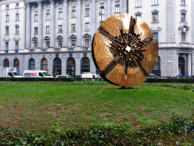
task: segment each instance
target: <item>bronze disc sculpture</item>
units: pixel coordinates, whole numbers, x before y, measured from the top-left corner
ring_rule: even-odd
[[[117,14],[110,17],[103,22],[96,33],[93,38],[92,45],[92,54],[95,66],[98,68],[101,73],[101,77],[107,81],[113,84],[121,86],[126,86],[131,87],[142,83],[146,81],[146,76],[150,74],[153,70],[156,64],[158,57],[158,42],[153,40],[153,35],[151,30],[147,24],[140,18],[134,18],[128,14],[120,13],[122,14]]]

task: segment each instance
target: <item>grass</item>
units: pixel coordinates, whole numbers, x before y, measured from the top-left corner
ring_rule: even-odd
[[[138,86],[131,89],[127,89],[121,90],[119,87],[107,84],[108,85],[66,85],[70,83],[60,82],[1,82],[0,84],[0,126],[7,127],[15,127],[27,130],[42,130],[46,129],[52,125],[55,125],[58,121],[63,129],[68,129],[72,128],[75,129],[82,127],[87,127],[90,125],[100,125],[104,126],[126,124],[134,128],[141,126],[157,124],[162,123],[162,121],[167,122],[171,117],[173,113],[180,115],[189,116],[194,112],[194,92],[180,89],[176,89],[168,87]]]

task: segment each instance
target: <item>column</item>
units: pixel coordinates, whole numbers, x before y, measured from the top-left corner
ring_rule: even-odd
[[[77,25],[76,23],[77,27],[77,47],[81,47],[82,45],[82,18],[81,20],[82,16],[81,5],[81,0],[77,0]]]
[[[191,54],[188,54],[188,75],[190,78],[191,74]]]
[[[42,13],[42,2],[40,1],[38,1],[38,48],[42,48],[43,41],[42,38],[42,23],[43,25],[42,20],[43,22]]]
[[[66,48],[68,47],[68,4],[67,6],[68,2],[67,4],[68,0],[63,0],[63,47]]]
[[[95,35],[96,29],[96,8],[95,1],[97,0],[92,0],[91,10],[92,8],[91,13],[91,20],[92,18],[91,25],[91,38],[92,40],[94,33]]]
[[[107,15],[106,15],[108,19],[111,15],[113,13],[111,11],[111,7],[112,5],[111,0],[107,0]]]
[[[30,27],[31,23],[31,18],[30,15],[31,14],[30,10],[31,12],[30,7],[30,3],[26,3],[26,49],[29,49],[31,46],[31,25]]]
[[[123,8],[122,13],[127,13],[127,0],[123,0],[123,4],[122,2]]]
[[[51,14],[50,28],[50,47],[55,47],[55,13],[54,0],[50,0],[51,6],[51,12],[50,16]]]

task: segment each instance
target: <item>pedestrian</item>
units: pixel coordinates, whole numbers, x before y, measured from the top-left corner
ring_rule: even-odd
[[[183,77],[181,73],[179,76],[179,78],[182,78]]]

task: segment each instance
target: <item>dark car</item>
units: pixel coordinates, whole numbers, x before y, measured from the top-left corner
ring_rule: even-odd
[[[152,73],[146,77],[149,78],[155,78],[164,79],[168,79],[164,77],[160,77]]]

